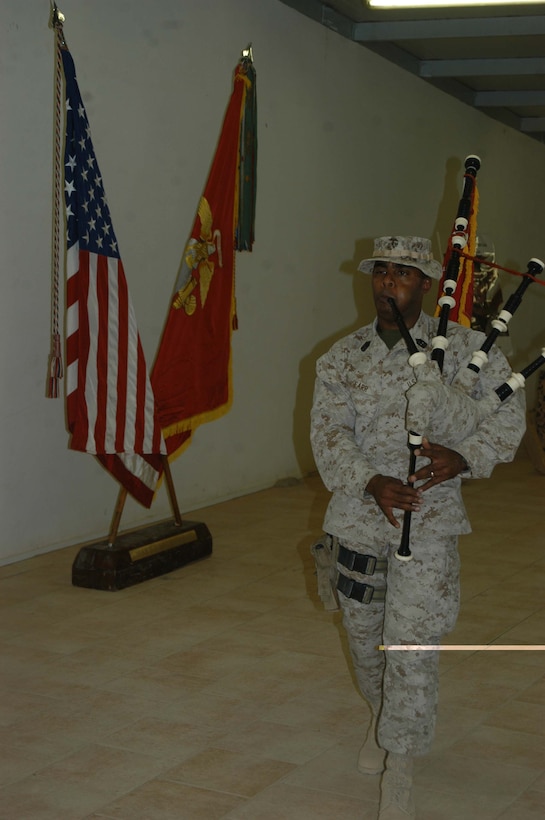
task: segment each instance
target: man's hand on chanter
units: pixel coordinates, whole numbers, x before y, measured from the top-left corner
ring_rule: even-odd
[[[393,514],[393,508],[417,512],[420,508],[421,490],[411,487],[394,477],[377,474],[369,482],[366,489],[373,497],[388,520],[394,527],[399,528],[400,524]]]
[[[427,482],[419,487],[422,492],[436,485],[452,478],[467,470],[467,465],[464,458],[456,451],[435,443],[431,443],[424,437],[421,447],[415,449],[415,455],[430,459],[430,462],[408,477],[409,482],[424,481]]]

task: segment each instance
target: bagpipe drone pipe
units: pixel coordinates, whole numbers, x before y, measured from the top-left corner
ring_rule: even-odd
[[[455,296],[460,265],[468,239],[469,218],[471,207],[471,198],[480,161],[476,156],[470,156],[465,160],[466,173],[463,192],[447,249],[443,293],[438,302],[440,313],[437,334],[432,341],[431,360],[417,347],[394,300],[388,300],[409,353],[409,363],[414,369],[416,381],[407,391],[406,427],[408,431],[409,461],[409,477],[416,472],[416,450],[422,445],[423,433],[414,432],[418,430],[428,433],[433,417],[433,435],[445,445],[453,448],[474,432],[481,422],[496,411],[500,405],[525,384],[527,378],[545,363],[545,347],[538,357],[518,373],[514,373],[500,386],[478,399],[473,398],[471,394],[479,378],[480,369],[487,363],[489,353],[498,336],[507,331],[508,323],[519,306],[528,287],[544,269],[544,263],[536,258],[530,259],[522,281],[492,324],[492,328],[479,350],[475,352],[470,362],[458,371],[450,385],[445,384],[442,379],[444,356],[448,346],[447,332],[450,312],[456,305]],[[411,510],[404,512],[401,542],[394,556],[402,561],[410,561],[412,557],[410,546]],[[457,419],[455,427],[449,422],[453,418]]]
[[[438,363],[439,371],[443,371],[443,366],[445,351],[448,346],[448,340],[446,334],[451,310],[457,305],[455,297],[462,258],[462,252],[468,245],[470,234],[470,219],[472,214],[477,174],[481,166],[480,158],[474,155],[469,155],[464,161],[465,171],[463,189],[450,237],[444,262],[445,274],[442,281],[443,291],[438,300],[438,305],[440,309],[438,329],[436,337],[432,341],[432,359]]]

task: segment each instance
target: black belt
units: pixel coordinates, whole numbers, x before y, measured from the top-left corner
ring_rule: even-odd
[[[350,570],[353,570],[365,575],[372,575],[376,572],[386,572],[388,565],[387,559],[378,559],[374,556],[361,554],[348,549],[341,545],[339,547],[338,562]]]
[[[380,602],[385,600],[386,592],[386,588],[378,589],[368,584],[360,583],[349,578],[341,573],[339,573],[337,583],[337,588],[345,597],[354,599],[362,603],[367,604],[374,602]]]

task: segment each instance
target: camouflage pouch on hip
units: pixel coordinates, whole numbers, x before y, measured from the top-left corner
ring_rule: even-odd
[[[339,547],[338,538],[325,533],[322,538],[312,545],[310,549],[315,562],[318,591],[319,596],[326,610],[334,611],[339,609],[339,603],[336,589],[337,575],[337,568],[336,566]]]

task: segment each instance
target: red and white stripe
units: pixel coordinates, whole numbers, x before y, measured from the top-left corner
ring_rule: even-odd
[[[155,403],[121,260],[80,250],[77,242],[67,251],[67,315],[66,328],[67,354],[66,381],[68,426],[72,435],[70,448],[97,455],[105,466],[146,506],[150,505],[161,471],[161,454],[167,453],[155,412]]]

